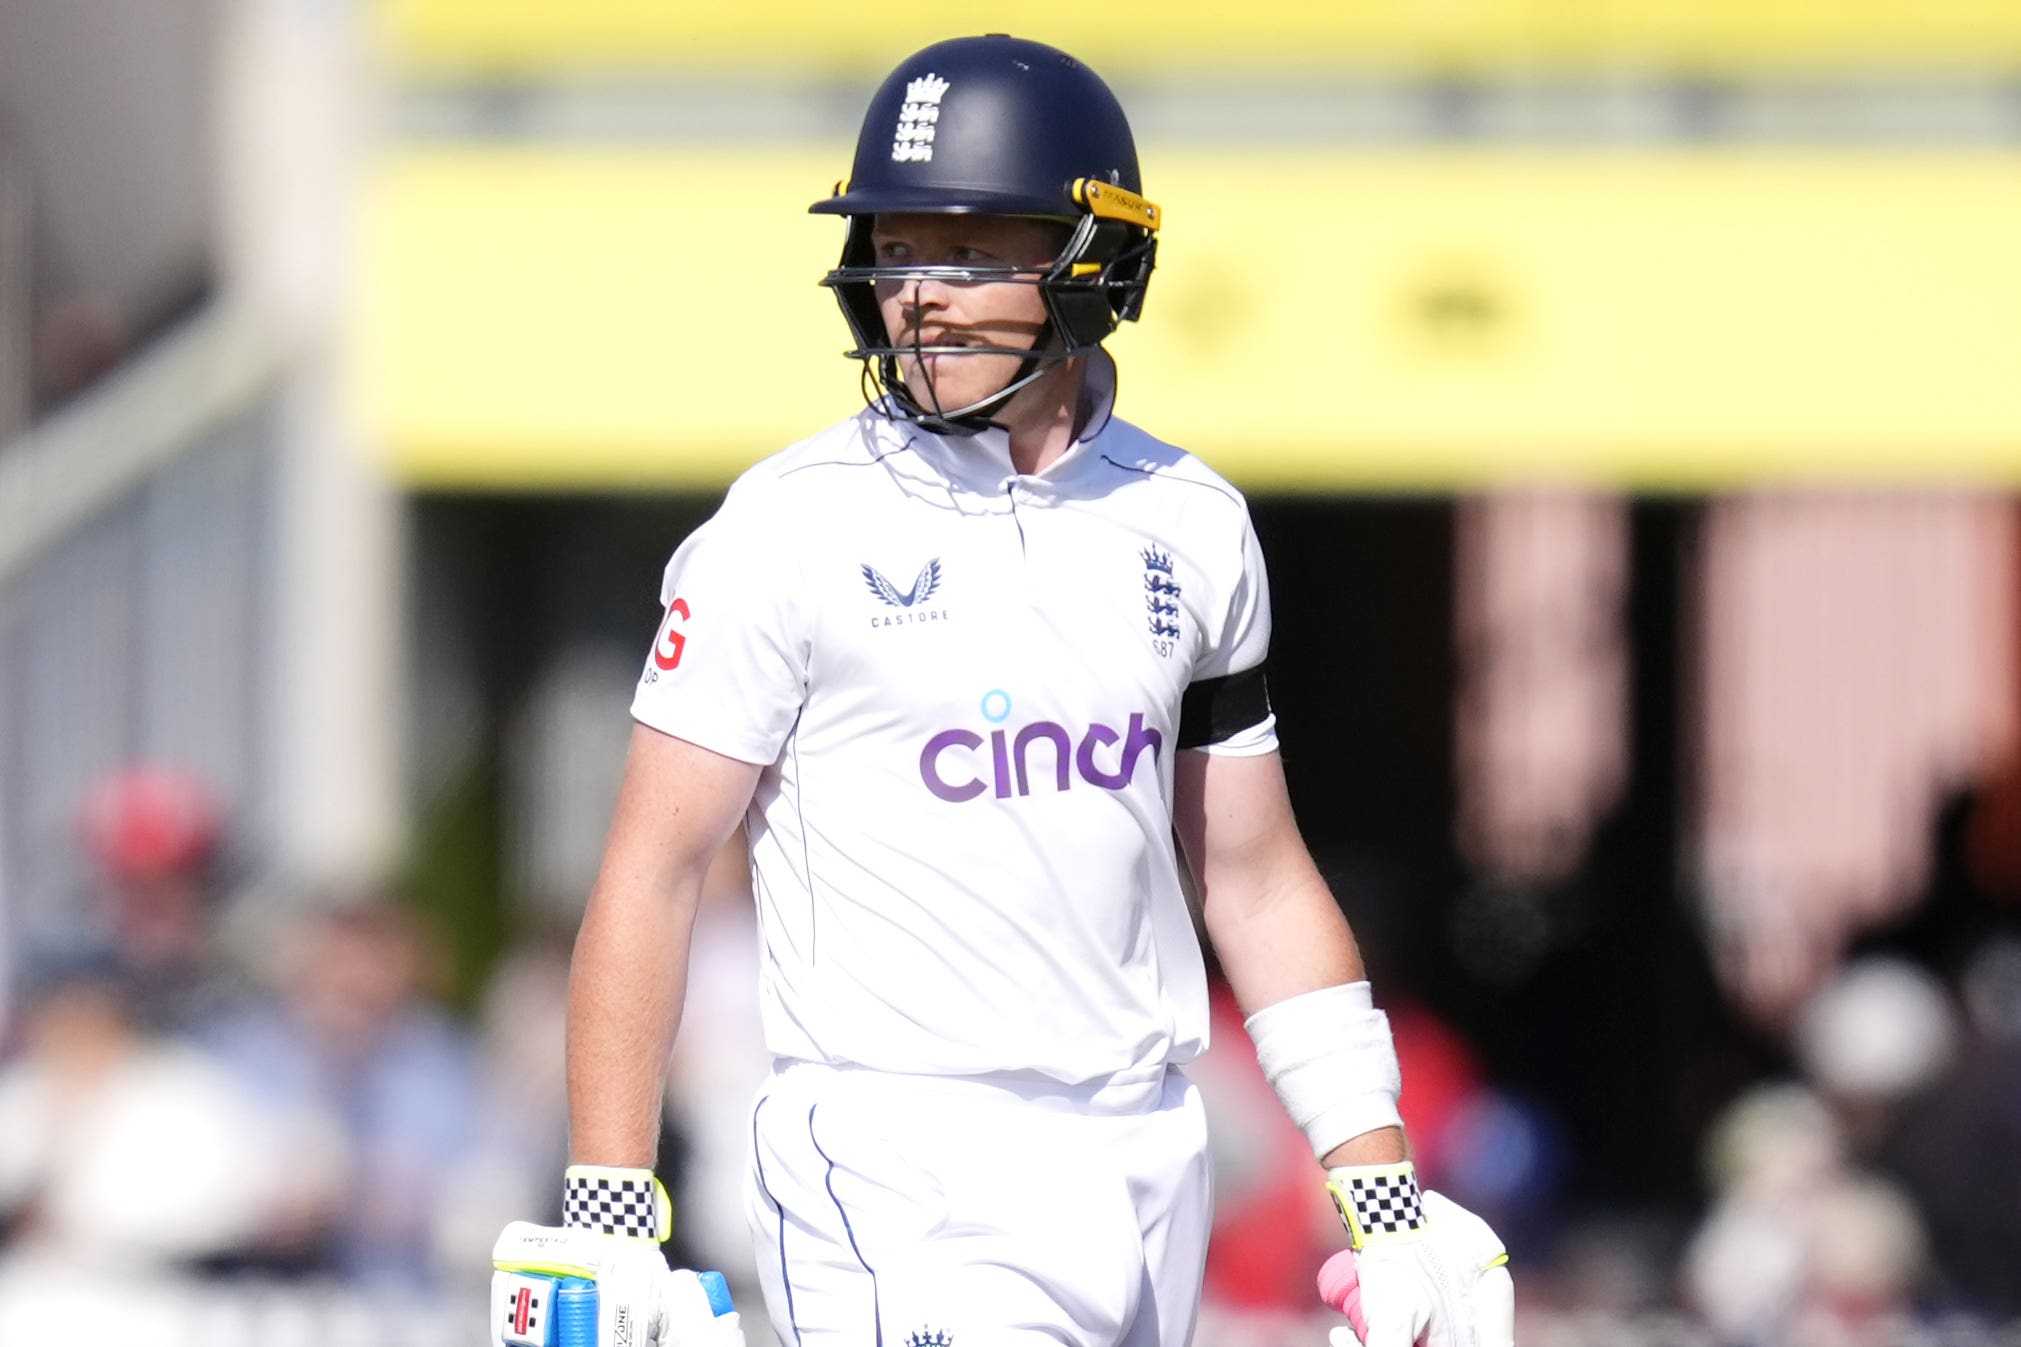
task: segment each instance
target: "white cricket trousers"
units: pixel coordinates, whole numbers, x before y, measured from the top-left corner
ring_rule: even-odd
[[[1031,1077],[923,1077],[805,1063],[780,1064],[754,1105],[748,1200],[765,1301],[783,1347],[1187,1347],[1196,1321],[1212,1208],[1205,1116],[1196,1089],[1178,1069],[1160,1069],[1143,1081],[1079,1088]]]

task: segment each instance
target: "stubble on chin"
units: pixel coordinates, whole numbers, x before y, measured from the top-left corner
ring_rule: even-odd
[[[915,396],[928,405],[950,410],[966,406],[994,395],[1015,378],[1022,360],[1015,356],[977,354],[930,357],[900,357],[900,368]]]

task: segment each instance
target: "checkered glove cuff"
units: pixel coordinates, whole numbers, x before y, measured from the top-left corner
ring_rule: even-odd
[[[564,1184],[563,1227],[622,1237],[646,1239],[659,1243],[670,1237],[672,1219],[671,1204],[663,1186],[650,1170],[577,1165],[566,1169]]]
[[[1411,1162],[1385,1165],[1342,1167],[1329,1170],[1327,1187],[1349,1233],[1353,1248],[1359,1250],[1371,1243],[1392,1239],[1417,1237],[1426,1225],[1423,1197]]]

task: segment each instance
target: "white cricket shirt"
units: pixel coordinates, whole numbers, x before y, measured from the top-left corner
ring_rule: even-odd
[[[761,998],[768,1047],[777,1056],[932,1075],[1030,1071],[1069,1083],[1124,1077],[1197,1055],[1209,1030],[1203,962],[1182,889],[1170,811],[1181,698],[1189,684],[1260,665],[1271,627],[1263,562],[1242,496],[1198,460],[1109,415],[1114,368],[1101,358],[1091,372],[1103,405],[1083,439],[1040,474],[1014,472],[1004,431],[943,438],[868,410],[751,468],[666,567],[661,598],[667,612],[631,709],[642,724],[764,769],[747,821],[764,946]],[[1262,754],[1277,746],[1268,716],[1209,749]]]

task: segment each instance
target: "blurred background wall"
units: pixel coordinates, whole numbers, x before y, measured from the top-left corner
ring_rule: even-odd
[[[2021,694],[2021,12],[1997,0],[1257,5],[984,6],[951,20],[786,2],[733,6],[530,0],[8,0],[0,5],[0,964],[8,1053],[0,1074],[0,1341],[80,1310],[48,1273],[87,1247],[184,1314],[194,1271],[304,1289],[270,1322],[239,1301],[226,1329],[265,1342],[341,1312],[365,1341],[447,1341],[473,1312],[496,1223],[552,1205],[561,958],[601,848],[662,562],[748,463],[854,410],[856,384],[822,274],[841,239],[804,209],[845,174],[862,102],[893,60],[955,30],[1010,30],[1074,50],[1119,89],[1168,226],[1144,323],[1116,337],[1126,416],[1204,456],[1249,492],[1278,602],[1274,687],[1299,816],[1397,1014],[1412,1132],[1431,1181],[1488,1212],[1517,1249],[1528,1325],[1555,1341],[1896,1341],[1915,1324],[1996,1325],[2021,1312]],[[1233,1021],[1210,1062],[1224,1181],[1207,1344],[1315,1340],[1303,1270],[1327,1235],[1302,1164],[1256,1103]],[[737,1268],[735,1120],[760,1064],[748,1028],[753,941],[729,863],[697,959],[716,1034],[683,1040],[663,1163],[689,1184],[684,1254]],[[197,1125],[316,1178],[263,1190],[181,1242],[70,1229],[78,1173],[117,1189],[172,1161]],[[167,1072],[182,1111],[135,1118],[119,1083]]]

